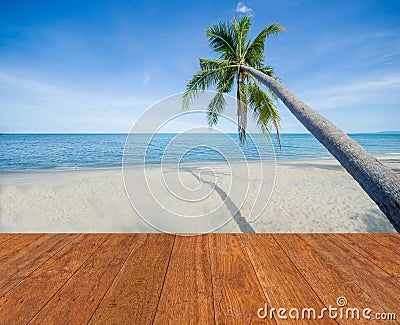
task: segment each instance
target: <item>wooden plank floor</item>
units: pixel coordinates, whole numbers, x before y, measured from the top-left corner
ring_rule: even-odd
[[[400,324],[400,235],[382,234],[318,234],[314,235],[266,234],[213,234],[197,236],[178,236],[163,234],[0,234],[0,324],[191,324],[357,324]],[[318,313],[329,306],[336,307],[338,297],[345,297],[348,303],[342,308],[371,308],[370,316],[395,314],[399,319],[393,320],[330,318],[326,312],[324,319],[308,319],[308,314],[295,320],[296,310],[313,307]],[[276,309],[273,317],[259,318],[257,312],[266,305]],[[287,319],[282,319],[276,311],[285,307]]]

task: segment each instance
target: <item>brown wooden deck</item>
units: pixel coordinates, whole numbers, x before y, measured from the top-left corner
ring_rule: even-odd
[[[374,313],[395,313],[400,320],[400,235],[281,235],[259,234],[253,235],[231,234],[219,234],[196,236],[178,236],[158,234],[13,234],[0,235],[0,324],[24,323],[47,324],[80,324],[89,322],[95,324],[223,324],[228,323],[247,324],[251,323],[272,324],[310,323],[310,320],[281,319],[279,317],[259,319],[256,312],[267,303],[269,307],[292,309],[312,308],[319,310],[330,305],[337,307],[337,297],[345,297],[349,303],[345,307],[371,308]],[[319,324],[393,324],[397,321],[332,319],[327,316],[323,319],[314,321]]]

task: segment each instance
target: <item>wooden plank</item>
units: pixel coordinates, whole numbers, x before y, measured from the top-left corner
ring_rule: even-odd
[[[398,253],[400,250],[400,244],[398,247],[399,249],[397,253],[384,246],[371,238],[375,236],[360,234],[338,234],[337,237],[360,254],[368,259],[380,267],[388,273],[400,279],[400,256]]]
[[[99,306],[92,318],[90,323],[97,324],[150,324],[153,322],[162,287],[171,253],[174,241],[174,235],[156,234],[148,234],[146,235],[141,235],[138,242],[121,271]]]
[[[99,246],[105,240],[108,235],[80,235],[34,272],[0,299],[0,307],[1,323],[6,324],[16,323],[21,324],[25,324],[30,321],[33,317],[50,299],[57,291],[87,259]]]
[[[353,250],[333,235],[329,236],[325,239],[317,236],[303,235],[309,237],[311,242],[317,246],[326,248],[325,255],[329,257],[333,262],[340,263],[342,272],[348,277],[354,279],[354,282],[383,308],[387,312],[394,312],[398,310],[400,298],[399,289],[400,285],[400,281],[387,273],[363,256],[354,254]],[[335,254],[329,254],[331,250],[335,250]]]
[[[264,307],[266,301],[267,301],[252,265],[247,254],[242,249],[239,239],[239,235],[231,234],[211,234],[209,238],[211,266],[214,300],[215,320],[217,324],[227,324],[231,323],[240,324],[269,324],[275,324],[274,320],[258,318],[257,313],[258,309]]]
[[[35,324],[57,324],[61,322],[65,324],[80,324],[88,322],[124,263],[141,235],[136,234],[128,235],[120,235],[114,234],[109,237],[81,267],[39,312],[30,323]]]
[[[6,241],[18,235],[16,234],[6,234],[2,233],[1,235],[0,233],[0,248],[2,244]]]
[[[300,311],[304,308],[314,308],[321,311],[325,306],[286,254],[271,235],[263,234],[257,234],[255,235],[240,235],[244,248],[248,253],[265,294],[268,298],[268,308],[264,309],[263,313],[267,310],[283,308],[286,310],[285,315],[286,319],[282,319],[273,313],[278,324],[320,324],[322,320],[306,319],[302,317],[301,312],[297,315],[293,312],[292,316],[288,314],[292,307]],[[324,324],[338,324],[332,319],[324,319]],[[271,318],[271,314],[267,312],[266,318]]]
[[[32,323],[86,323],[91,320],[93,324],[126,323],[176,323],[254,323],[267,324],[269,319],[259,319],[256,311],[266,303],[273,307],[293,308],[312,307],[317,310],[323,305],[337,306],[336,299],[341,296],[346,297],[348,301],[347,307],[370,308],[375,312],[398,312],[400,280],[398,276],[399,235],[244,235],[218,234],[193,237],[178,237],[174,246],[173,241],[174,236],[154,234],[132,235],[111,235],[103,244],[95,238],[104,238],[108,235],[45,235],[33,234],[10,237],[2,243],[14,243],[16,248],[0,245],[5,253],[0,259],[0,323],[25,323],[34,316]],[[360,319],[357,324],[382,324],[386,322]],[[354,320],[336,320],[341,324],[355,324]],[[279,323],[290,323],[290,320],[275,320]],[[330,318],[325,318],[322,322],[327,323]]]
[[[392,252],[396,253],[400,252],[400,234],[394,235],[390,234],[377,234],[372,236],[372,239],[391,250]]]
[[[214,323],[214,315],[212,285],[209,254],[208,238],[205,234],[200,236],[177,236],[175,242],[160,300],[155,317],[155,324],[210,324]]]
[[[7,255],[11,255],[13,256],[17,254],[17,253],[27,247],[28,245],[43,235],[40,234],[22,234],[10,238],[10,239],[4,242],[0,245],[0,257]]]
[[[384,311],[378,303],[370,298],[354,281],[353,277],[343,272],[342,269],[347,261],[337,259],[337,255],[340,250],[338,247],[325,247],[322,245],[314,245],[313,237],[323,242],[334,235],[295,235],[277,234],[273,236],[291,260],[326,306],[338,307],[336,300],[340,297],[345,297],[349,303],[345,307],[354,308],[370,308],[376,312],[382,312]],[[357,324],[379,324],[379,322],[374,322],[373,320],[359,319]],[[354,324],[354,320],[347,320],[342,319],[339,324]],[[371,265],[376,266],[370,262],[364,265],[366,269]]]
[[[19,283],[26,277],[59,251],[68,243],[78,236],[77,235],[67,234],[56,234],[58,235],[51,234],[47,234],[40,237],[36,240],[25,246],[23,250],[19,251],[15,254],[9,254],[0,258],[0,274],[2,275],[0,279],[0,296],[2,296]]]

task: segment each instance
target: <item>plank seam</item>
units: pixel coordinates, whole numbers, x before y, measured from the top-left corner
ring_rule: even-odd
[[[3,297],[13,290],[16,290],[19,285],[23,282],[32,274],[40,268],[51,259],[65,247],[79,236],[80,235],[75,235],[75,237],[74,237],[64,245],[47,259],[34,269],[28,274],[19,282],[12,287],[1,295],[0,297]],[[43,235],[39,237],[36,240],[39,240],[40,237],[41,239]],[[52,235],[56,236],[55,234]],[[34,241],[31,242],[34,242],[35,240]]]
[[[308,285],[310,288],[314,293],[318,299],[319,299],[323,306],[327,308],[327,306],[323,301],[319,295],[317,293],[313,287],[307,280],[303,274],[292,259],[290,257],[285,250],[276,239],[275,236],[276,235],[271,234],[272,237],[277,244],[288,258],[289,259],[291,263],[299,273],[304,280]],[[339,324],[339,323],[335,318],[334,320],[335,322]],[[292,236],[297,236],[293,234]],[[285,236],[289,236],[291,235],[287,235]]]
[[[384,311],[386,311],[384,307],[375,299],[370,296],[357,282],[357,280],[353,279],[350,281],[356,286],[367,296],[374,302]],[[337,247],[343,254],[348,255],[348,253],[334,241],[333,241],[327,237],[330,243]],[[359,254],[357,253],[359,252],[355,251],[360,257],[364,257],[365,256]],[[373,265],[375,265],[375,263],[371,262],[368,258],[367,260]],[[342,273],[346,276],[348,275],[347,272]],[[332,260],[330,257],[330,255],[328,255],[328,257],[332,262]],[[346,243],[345,244],[347,246],[351,246]],[[392,277],[394,276],[390,275],[388,275]],[[317,243],[317,247],[318,249],[318,245]],[[342,243],[344,242],[342,241],[341,241]]]
[[[260,287],[263,293],[265,300],[269,303],[267,304],[271,305],[269,297],[266,293],[263,286],[262,287],[261,281],[255,268],[255,266],[251,257],[247,250],[246,246],[243,241],[242,234],[238,234],[240,244],[241,248],[244,253],[248,258],[258,281]],[[273,321],[277,324],[277,321],[274,315]]]
[[[154,324],[158,309],[162,294],[164,288],[165,282],[169,267],[173,252],[175,244],[176,236],[178,235],[174,235],[174,238],[170,254],[167,265],[163,280],[161,288],[160,293],[155,310],[154,317],[152,323],[153,324]]]
[[[388,312],[394,312],[389,310],[388,310],[378,301],[369,295],[357,282],[355,279],[351,281],[366,295],[380,307],[383,311]],[[381,269],[380,267],[371,261],[363,255],[358,253],[358,251],[357,251],[352,248],[350,248],[354,251],[360,256],[365,258],[371,263]],[[328,239],[330,242],[340,249],[343,253],[347,255],[347,253],[338,245],[333,241]],[[393,275],[389,274],[385,271],[385,273],[389,275],[391,277],[393,277]],[[351,247],[351,246],[341,241],[343,243]],[[395,322],[397,323],[397,319]]]
[[[39,240],[40,238],[44,236],[44,234],[35,234],[40,236],[37,236],[39,237],[33,239],[29,239],[25,245],[18,250],[13,250],[12,253],[18,253],[22,251],[28,246],[35,241]],[[5,253],[0,252],[0,258],[3,259],[6,255],[7,257],[11,255],[10,252],[3,254]]]
[[[395,251],[392,247],[391,248],[389,244],[388,246],[384,243],[379,242],[375,237],[376,236],[371,236],[371,239],[382,246],[394,253],[398,255],[398,253],[400,249],[400,245],[399,246],[399,250]],[[400,244],[400,242],[400,236],[398,236],[399,237],[398,239]],[[385,237],[387,238],[386,235]]]
[[[210,239],[211,235],[209,234],[207,234],[208,251],[208,255],[210,271],[211,281],[211,285],[213,306],[213,310],[214,316],[213,314],[214,324],[216,324],[216,317],[215,308],[214,289],[214,281],[212,269],[211,249],[210,246]]]
[[[134,252],[137,250],[138,244],[140,238],[138,238],[137,242],[133,246],[127,257],[123,263],[122,264],[119,270],[112,281],[110,285],[107,289],[103,296],[100,300],[94,311],[87,322],[88,325],[91,321],[96,312],[103,301],[105,297],[115,282],[117,278],[120,274],[124,268],[128,260],[133,253]],[[147,233],[145,242],[147,241],[148,235]]]
[[[336,239],[355,252],[359,257],[367,259],[370,263],[376,266],[380,269],[385,273],[391,277],[396,278],[391,274],[389,273],[381,267],[374,262],[369,258],[353,247],[344,241],[340,239],[340,238],[333,234]],[[346,251],[342,248],[334,241],[328,239],[329,241],[341,250],[344,254],[349,255]]]
[[[338,234],[333,234],[335,238],[336,238],[341,242],[349,247],[351,247],[349,248],[359,254],[360,256],[365,258],[370,262],[375,265],[382,270],[387,274],[392,277],[396,277],[394,275],[390,273],[378,264],[369,258],[365,253],[349,244],[339,236],[336,235]]]
[[[0,241],[0,244],[2,244],[8,241],[16,236],[16,234],[12,235],[10,238]]]
[[[377,300],[372,297],[371,296],[368,292],[364,291],[358,284],[356,281],[352,281],[352,285],[353,284],[357,287],[358,287],[360,291],[361,291],[370,299],[374,302],[380,307],[382,312],[387,312],[383,307]],[[398,324],[398,322],[396,319],[395,322],[396,323]]]
[[[104,243],[110,236],[109,234],[101,243],[88,257],[72,274],[56,291],[49,299],[34,315],[27,323],[31,323],[34,318],[41,312],[55,296],[74,276],[83,266],[83,265],[87,263],[87,262],[91,257]]]

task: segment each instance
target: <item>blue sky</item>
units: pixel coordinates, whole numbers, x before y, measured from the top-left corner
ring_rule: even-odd
[[[281,36],[267,41],[266,54],[267,63],[275,67],[278,76],[295,94],[347,132],[369,132],[400,129],[400,1],[368,1],[250,0],[240,4],[236,1],[74,1],[1,1],[0,20],[0,132],[127,132],[140,114],[153,103],[163,98],[183,91],[187,81],[198,68],[198,57],[214,57],[206,45],[205,28],[221,20],[231,19],[237,10],[254,14],[252,36],[257,34],[266,24],[277,21],[287,29]],[[278,104],[282,119],[283,132],[305,132],[304,128],[291,115],[283,105]]]

